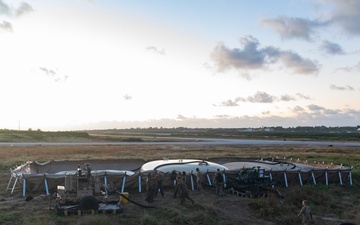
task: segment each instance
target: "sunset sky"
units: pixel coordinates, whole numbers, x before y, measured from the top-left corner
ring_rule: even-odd
[[[360,126],[360,0],[198,0],[173,0],[169,1],[121,0],[0,0],[0,99],[2,104],[0,116],[0,129],[22,129],[60,130],[103,129],[141,127],[239,128],[269,126]]]

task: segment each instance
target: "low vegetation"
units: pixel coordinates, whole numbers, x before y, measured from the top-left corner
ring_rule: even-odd
[[[360,148],[356,147],[314,146],[207,146],[173,145],[137,145],[130,142],[126,145],[86,146],[58,146],[34,145],[25,147],[13,146],[0,147],[0,170],[2,174],[0,185],[0,225],[21,224],[60,225],[64,224],[73,225],[84,225],[101,224],[105,225],[126,224],[214,224],[226,225],[237,224],[287,225],[300,224],[300,219],[297,215],[303,199],[307,199],[314,212],[314,224],[335,225],[343,221],[351,221],[360,224]],[[303,186],[295,185],[288,187],[276,187],[285,197],[279,198],[272,194],[265,198],[244,198],[228,193],[222,198],[215,196],[213,189],[207,188],[202,192],[191,192],[190,194],[195,201],[194,205],[187,202],[182,207],[177,199],[173,199],[171,190],[166,190],[164,199],[156,197],[154,205],[158,207],[154,209],[146,209],[129,203],[124,206],[124,212],[118,215],[74,216],[56,216],[53,208],[49,210],[49,196],[43,196],[43,193],[33,193],[40,197],[26,203],[21,197],[20,188],[16,189],[13,196],[5,189],[10,177],[9,168],[19,165],[27,161],[36,161],[43,162],[56,159],[111,159],[116,158],[143,159],[147,160],[160,159],[165,156],[172,158],[198,158],[227,157],[263,157],[274,156],[321,162],[323,161],[354,166],[353,173],[353,185],[346,184],[342,186],[333,183],[328,186],[323,184],[313,185],[308,184]],[[24,142],[67,141],[121,140],[136,141],[154,139],[154,133],[145,138],[143,134],[134,135],[104,132],[79,132],[1,131],[0,136],[0,142],[15,142],[19,140]],[[143,192],[129,196],[134,200],[145,203]]]

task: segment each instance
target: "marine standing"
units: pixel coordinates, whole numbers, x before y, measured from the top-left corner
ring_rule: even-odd
[[[154,187],[153,182],[151,178],[151,173],[148,173],[146,180],[146,185],[147,195],[145,200],[149,203],[153,203],[154,201]]]
[[[160,192],[162,196],[163,197],[164,197],[163,186],[162,184],[164,180],[164,176],[162,172],[160,171],[155,171],[155,180],[156,184],[155,193],[155,197],[156,197],[158,192],[160,191]]]
[[[309,224],[311,219],[312,219],[312,214],[310,206],[308,204],[307,200],[303,200],[302,203],[303,206],[302,207],[298,215],[299,216],[303,216],[302,224],[304,225],[308,225]]]
[[[191,198],[190,198],[187,186],[181,178],[182,177],[178,177],[176,189],[174,194],[174,198],[176,198],[176,196],[178,193],[180,197],[180,201],[181,205],[183,205],[185,201],[185,199],[186,199],[190,200],[194,205],[194,200]]]
[[[220,171],[220,169],[217,169],[217,170],[213,178],[213,183],[215,187],[215,190],[216,194],[222,197],[224,195],[223,190],[223,177]]]
[[[195,176],[196,180],[197,188],[198,191],[202,190],[202,181],[203,175],[201,171],[200,172],[199,168],[196,168]]]

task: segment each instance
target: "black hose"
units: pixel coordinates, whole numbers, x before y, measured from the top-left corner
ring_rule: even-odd
[[[177,162],[166,164],[159,165],[154,168],[154,170],[156,170],[161,167],[165,166],[174,165],[181,165],[195,163],[199,162],[200,163],[204,161],[200,160],[193,160],[195,161],[183,162]]]
[[[155,206],[150,206],[141,204],[130,199],[125,195],[120,192],[116,191],[117,195],[118,194],[130,202],[141,207],[146,208],[158,208]]]

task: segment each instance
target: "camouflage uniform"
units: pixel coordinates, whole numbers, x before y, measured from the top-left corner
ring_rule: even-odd
[[[217,171],[214,176],[213,179],[213,184],[215,187],[215,191],[217,195],[222,196],[224,195],[223,190],[223,178],[221,173],[219,169],[217,169]],[[217,179],[220,178],[222,179]]]
[[[146,201],[149,203],[153,203],[154,201],[154,188],[153,181],[151,179],[151,175],[150,172],[147,176],[146,181],[146,186],[147,194]]]
[[[156,171],[156,177],[155,175],[156,184],[155,193],[155,197],[156,197],[159,190],[163,198],[164,196],[163,187],[162,185],[164,178],[163,172],[162,174],[160,171]]]
[[[198,191],[202,190],[202,179],[203,175],[199,169],[200,168],[196,168],[195,176],[196,178],[197,189]]]
[[[302,203],[303,206],[300,211],[298,215],[299,216],[303,215],[302,225],[303,223],[303,225],[307,225],[309,224],[311,219],[312,219],[312,215],[310,206],[307,205],[307,201],[305,199]]]
[[[178,179],[178,184],[177,182],[176,190],[174,194],[174,197],[175,199],[178,192],[181,200],[181,204],[182,206],[185,201],[185,198],[189,199],[194,205],[194,200],[191,198],[190,198],[188,190],[186,185],[183,181],[182,179]]]

